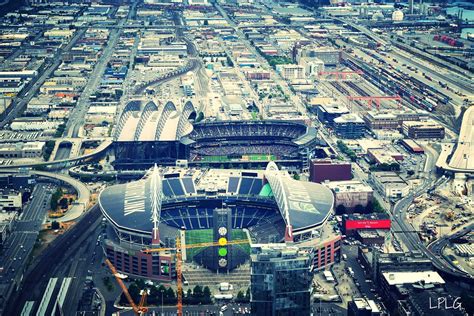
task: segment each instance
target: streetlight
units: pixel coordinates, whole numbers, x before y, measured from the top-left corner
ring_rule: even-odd
[[[163,296],[164,290],[161,290],[161,316],[165,315],[164,314],[163,309]]]

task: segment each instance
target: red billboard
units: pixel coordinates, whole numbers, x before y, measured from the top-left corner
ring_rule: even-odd
[[[346,229],[390,229],[391,225],[391,220],[389,219],[362,219],[360,220],[346,220],[345,225],[346,225]]]

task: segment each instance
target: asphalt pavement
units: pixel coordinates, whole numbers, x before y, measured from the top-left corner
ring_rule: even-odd
[[[8,238],[2,250],[0,258],[0,269],[3,271],[0,274],[0,296],[4,298],[8,298],[12,291],[15,291],[22,279],[35,244],[42,224],[49,206],[51,193],[45,184],[37,184],[33,190],[31,199],[24,207],[22,213],[13,226],[12,233]],[[0,300],[0,313],[9,302]]]

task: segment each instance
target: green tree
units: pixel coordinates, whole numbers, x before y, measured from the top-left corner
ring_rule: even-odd
[[[67,209],[69,204],[68,203],[68,199],[66,198],[61,198],[59,202],[59,207],[60,205],[61,209]]]
[[[139,302],[140,298],[140,290],[138,286],[134,283],[131,283],[129,287],[128,286],[128,291],[134,302]],[[127,305],[129,304],[127,299],[123,293],[122,293],[120,301],[121,305]]]
[[[200,302],[203,297],[203,290],[201,286],[197,285],[196,285],[193,290],[193,296],[195,300]]]
[[[60,228],[60,224],[56,221],[53,221],[51,224],[51,229],[56,230]]]
[[[338,215],[345,214],[346,212],[346,208],[345,206],[341,204],[342,205],[338,205],[336,208],[336,214]]]
[[[247,288],[246,294],[245,296],[246,302],[250,302],[250,288]]]
[[[193,297],[192,290],[190,289],[188,289],[186,294],[183,298],[183,302],[186,304],[193,304]]]
[[[365,213],[365,209],[362,205],[358,204],[359,205],[356,205],[354,209],[355,213]]]
[[[241,303],[245,301],[245,297],[243,292],[241,291],[239,291],[236,297],[236,302]]]
[[[199,112],[195,121],[198,122],[202,121],[204,118],[204,114],[203,112]]]
[[[165,296],[165,300],[164,300],[166,304],[175,304],[177,301],[176,294],[174,290],[170,287],[171,288],[168,288],[164,294]]]
[[[211,292],[209,287],[207,286],[205,286],[203,290],[203,299],[202,303],[204,304],[208,304],[212,303]]]

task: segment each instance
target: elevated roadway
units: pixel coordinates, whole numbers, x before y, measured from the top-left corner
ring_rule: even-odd
[[[466,170],[466,172],[474,172],[474,106],[470,106],[465,112],[463,118],[460,132],[456,149],[449,163],[449,167],[462,170]]]
[[[30,170],[29,173],[37,176],[44,177],[51,179],[58,180],[69,185],[75,189],[77,193],[77,198],[70,209],[65,216],[56,219],[56,221],[61,222],[66,222],[74,220],[81,216],[87,208],[90,201],[90,192],[88,188],[81,182],[65,174],[42,171]],[[1,169],[0,173],[17,173],[20,172],[16,169]]]
[[[49,170],[53,170],[62,169],[74,166],[94,159],[99,157],[104,154],[112,143],[111,139],[106,140],[97,147],[95,151],[84,155],[72,158],[58,160],[45,162],[27,163],[23,164],[7,165],[0,165],[0,171],[7,169],[18,168],[44,168]]]

